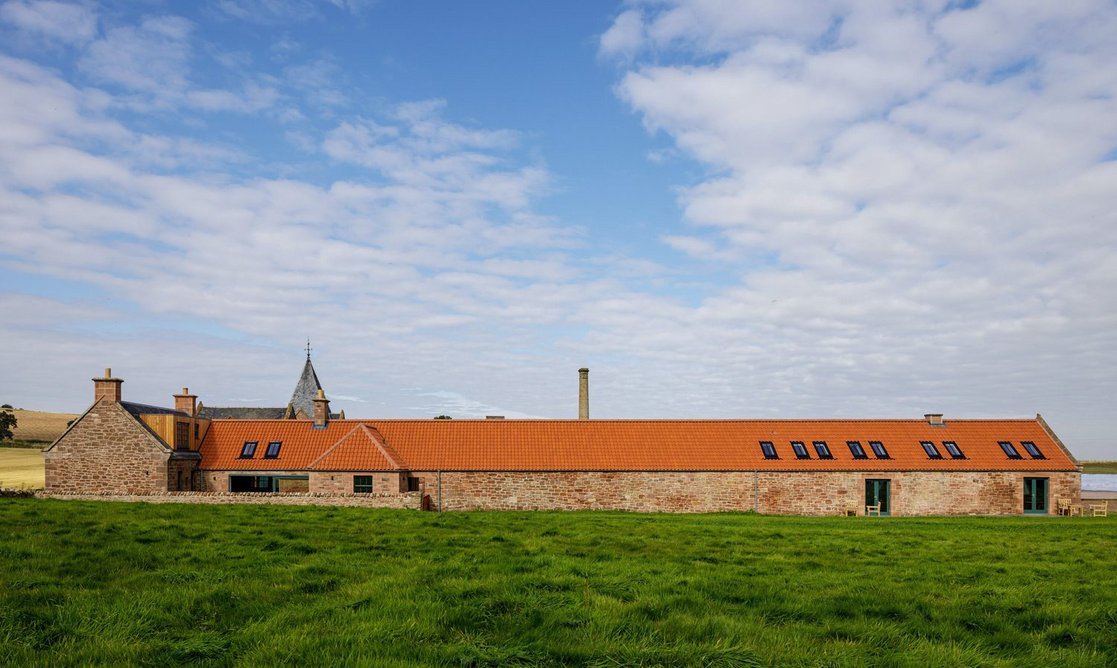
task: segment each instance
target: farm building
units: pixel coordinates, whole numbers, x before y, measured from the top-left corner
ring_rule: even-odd
[[[445,510],[500,509],[607,509],[684,512],[735,511],[812,515],[877,512],[882,515],[1053,514],[1055,497],[1080,497],[1080,472],[1076,461],[1039,414],[1034,419],[946,420],[938,413],[908,420],[588,420],[588,370],[581,370],[580,418],[567,420],[346,419],[334,414],[308,360],[315,392],[309,417],[254,419],[208,417],[185,387],[170,409],[121,401],[121,380],[107,374],[94,380],[94,404],[45,452],[47,492],[154,494],[177,490],[240,493],[314,493],[327,502],[329,495],[419,495],[428,507]]]

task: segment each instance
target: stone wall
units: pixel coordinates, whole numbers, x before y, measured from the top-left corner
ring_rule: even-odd
[[[45,487],[48,492],[70,492],[147,494],[167,491],[169,450],[161,445],[118,404],[102,399],[86,413],[53,448],[43,453],[45,465]]]
[[[1048,514],[1055,514],[1055,496],[1080,497],[1080,477],[1078,473],[1008,472],[516,472],[419,472],[423,493],[430,495],[433,507],[445,510],[526,510],[549,509],[574,510],[606,509],[646,512],[677,512],[756,511],[770,514],[837,515],[849,508],[864,514],[865,479],[888,479],[891,485],[892,516],[1023,514],[1023,479],[1028,476],[1049,478]]]
[[[195,476],[198,462],[198,458],[177,458],[172,456],[168,463],[168,476],[166,489],[170,491],[193,491],[197,485]]]
[[[309,505],[375,508],[410,509],[418,510],[422,499],[418,493],[398,494],[337,494],[291,493],[287,494],[208,492],[166,492],[159,494],[114,494],[56,493],[41,491],[34,494],[37,498],[48,498],[74,500],[136,502],[163,504],[168,503],[212,504],[226,505],[233,504],[282,505]]]
[[[373,477],[373,494],[399,494],[407,491],[406,474],[395,472],[324,472],[299,470],[281,471],[211,470],[201,470],[199,474],[199,491],[214,492],[228,492],[230,488],[228,479],[230,475],[287,476],[309,476],[309,493],[314,494],[353,494],[353,477],[359,475],[369,475]]]

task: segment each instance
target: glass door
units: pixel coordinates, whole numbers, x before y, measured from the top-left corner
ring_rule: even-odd
[[[865,479],[865,506],[874,506],[879,505],[881,515],[890,515],[890,480],[886,479]]]
[[[1024,513],[1029,514],[1047,514],[1048,478],[1024,478],[1024,490],[1023,494],[1024,508]]]

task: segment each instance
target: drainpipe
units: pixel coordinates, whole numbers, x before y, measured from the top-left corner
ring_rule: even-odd
[[[754,512],[759,513],[758,504],[758,471],[754,469]]]
[[[442,472],[440,469],[437,473],[437,498],[438,512],[442,513],[442,497],[441,482]]]

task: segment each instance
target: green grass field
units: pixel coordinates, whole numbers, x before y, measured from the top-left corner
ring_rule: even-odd
[[[1094,474],[1117,474],[1117,462],[1111,461],[1087,461],[1082,463],[1083,469],[1083,473]]]
[[[303,507],[156,505],[0,498],[0,665],[168,664],[435,665],[751,666],[755,665],[1104,666],[1117,663],[1117,518],[794,518],[731,514],[682,516],[605,513],[427,513]]]

